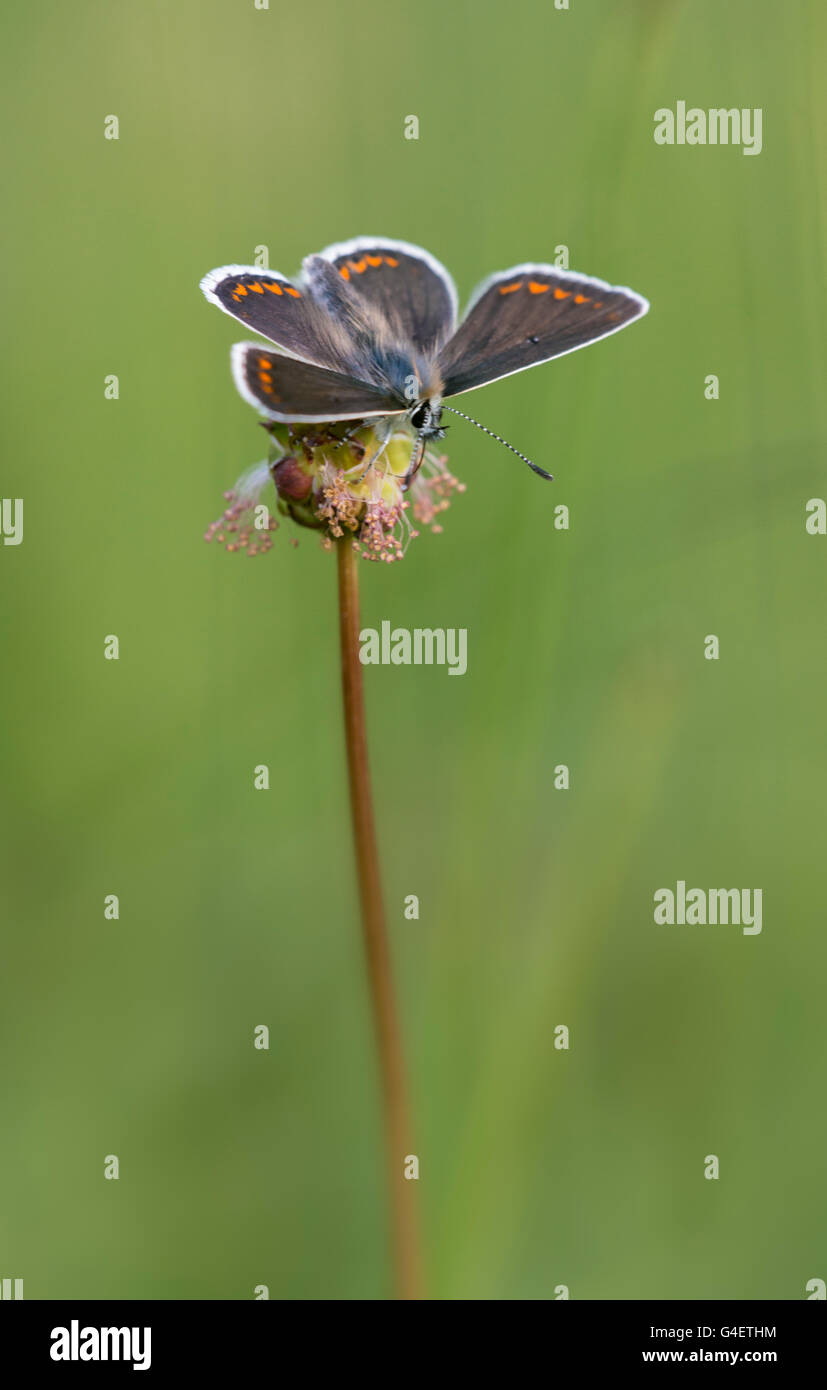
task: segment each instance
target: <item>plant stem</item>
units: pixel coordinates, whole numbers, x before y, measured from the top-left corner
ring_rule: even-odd
[[[391,960],[382,894],[370,782],[361,662],[359,658],[359,557],[348,535],[337,541],[339,613],[343,699],[351,807],[363,929],[363,936],[383,1090],[386,1158],[389,1189],[396,1296],[401,1299],[414,1300],[424,1298],[419,1228],[415,1199],[415,1181],[404,1179],[404,1159],[412,1150],[406,1072],[393,985]]]

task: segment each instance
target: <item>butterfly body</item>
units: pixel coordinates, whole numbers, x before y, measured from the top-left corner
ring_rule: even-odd
[[[619,330],[648,311],[648,303],[634,291],[548,265],[528,263],[491,276],[478,287],[461,322],[457,324],[457,294],[449,273],[429,252],[407,243],[384,238],[362,238],[331,246],[307,259],[297,280],[254,267],[226,266],[208,273],[200,285],[211,302],[277,346],[243,341],[232,348],[233,373],[240,394],[271,420],[300,423],[406,416],[417,433],[418,454],[429,439],[441,437],[443,400],[569,352]]]

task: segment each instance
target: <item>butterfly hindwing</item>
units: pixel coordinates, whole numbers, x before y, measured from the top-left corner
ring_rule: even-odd
[[[212,271],[201,280],[201,288],[207,298],[249,328],[267,338],[291,354],[318,365],[341,370],[348,360],[349,345],[341,328],[301,282],[297,284],[276,272],[241,266],[225,266]]]
[[[304,274],[308,285],[323,298],[329,297],[328,279],[318,262],[324,262],[333,267],[347,293],[334,296],[339,304],[351,303],[358,315],[360,305],[367,309],[366,321],[378,315],[400,341],[410,343],[417,351],[435,353],[453,332],[456,324],[457,298],[453,281],[445,268],[425,250],[410,244],[385,238],[361,237],[349,242],[333,244],[304,263]]]
[[[232,369],[237,388],[244,398],[274,419],[289,422],[312,422],[351,419],[400,413],[402,408],[395,399],[376,387],[358,381],[342,373],[330,370],[276,352],[256,343],[237,343],[232,350]]]
[[[446,397],[466,391],[562,355],[621,329],[648,311],[647,301],[629,289],[610,286],[603,281],[550,266],[527,264],[491,276],[476,290],[462,323],[440,352],[438,362]]]

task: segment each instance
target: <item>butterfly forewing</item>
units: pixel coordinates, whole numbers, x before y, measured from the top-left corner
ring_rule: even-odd
[[[524,265],[491,277],[479,287],[461,325],[439,354],[438,363],[446,397],[469,390],[574,350],[618,330],[646,312],[649,304],[633,291],[548,266]]]
[[[421,352],[436,352],[455,329],[457,304],[455,287],[449,274],[435,258],[419,247],[387,239],[363,237],[350,242],[333,244],[305,263],[305,276],[310,287],[325,296],[325,282],[317,267],[319,260],[332,265],[347,293],[336,297],[338,304],[364,305],[371,315],[378,314],[397,338]]]
[[[232,349],[233,372],[237,387],[243,397],[276,420],[295,422],[332,421],[400,413],[400,404],[379,389],[352,379],[344,373],[333,371],[280,354],[254,343],[238,343]]]
[[[200,283],[206,297],[236,319],[295,356],[328,368],[341,370],[347,366],[349,343],[342,327],[331,318],[324,305],[317,302],[308,288],[276,273],[251,267],[227,266],[210,272]]]

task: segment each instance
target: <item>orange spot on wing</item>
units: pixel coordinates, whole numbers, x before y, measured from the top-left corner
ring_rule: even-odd
[[[385,260],[385,264],[393,268],[398,267],[399,263],[398,259],[391,256],[387,256],[383,259]]]
[[[282,287],[278,283],[274,282],[270,282],[265,287],[272,293],[280,295],[283,293]]]
[[[367,266],[367,262],[364,258],[358,261],[351,259],[349,262],[350,267],[357,273],[359,274],[363,273]]]
[[[581,294],[577,294],[574,299],[574,303],[580,305],[589,302],[589,298]]]
[[[300,292],[291,286],[284,286],[285,293],[293,297],[301,297]]]
[[[247,295],[247,290],[243,284],[238,283],[235,288],[235,293],[239,295]]]
[[[546,292],[550,289],[550,285],[533,281],[529,281],[528,287],[530,292],[533,294],[538,294]]]
[[[249,284],[248,288],[253,291],[259,293],[264,293],[263,288],[261,284],[257,281]]]
[[[346,265],[340,268],[340,273],[345,280],[349,280],[350,276],[350,273]]]
[[[512,293],[522,287],[523,282],[519,281],[506,286],[501,286],[499,291],[501,295]]]
[[[572,291],[564,291],[559,287],[555,287],[554,292],[554,297],[559,300],[565,299],[571,295]]]
[[[603,307],[603,302],[601,301],[596,301],[595,300],[594,305],[595,308],[599,308]]]
[[[270,368],[270,360],[266,357],[261,356],[257,359],[258,365],[262,372],[269,372]]]
[[[365,258],[369,266],[376,268],[380,266],[382,262],[382,258],[377,256],[376,258],[367,254]]]

